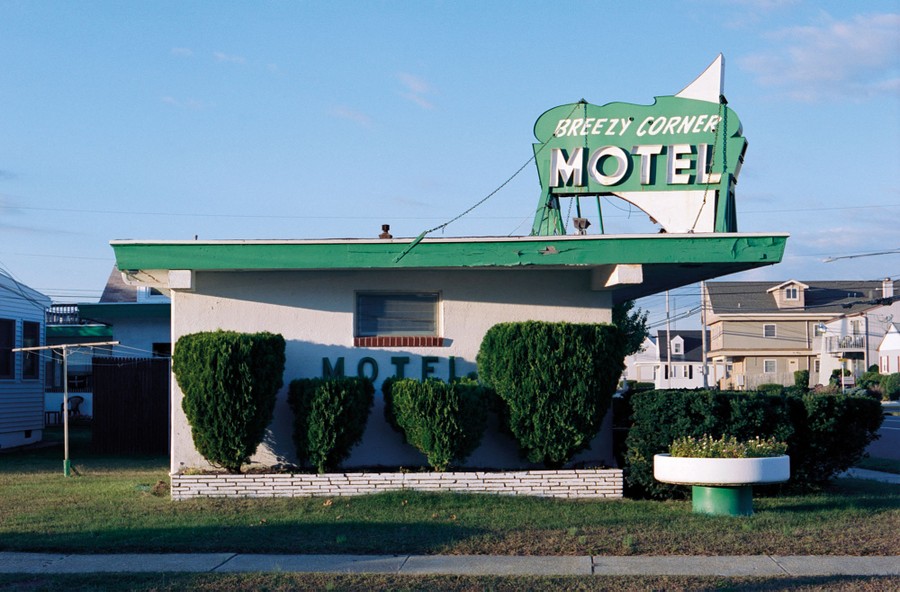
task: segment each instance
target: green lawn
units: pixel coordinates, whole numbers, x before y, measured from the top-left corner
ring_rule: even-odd
[[[622,577],[589,576],[579,577],[536,577],[352,575],[277,573],[268,574],[130,574],[126,577],[108,574],[64,575],[0,575],[0,591],[37,590],[51,592],[116,592],[120,591],[179,592],[183,590],[245,592],[268,591],[321,590],[365,592],[376,590],[407,591],[434,590],[468,592],[491,590],[497,592],[516,592],[532,590],[567,592],[606,590],[620,592],[642,592],[648,590],[664,590],[668,592],[690,591],[735,590],[765,592],[784,590],[804,592],[817,592],[824,589],[851,592],[877,592],[900,589],[900,577],[850,577],[844,576],[759,578],[626,576]]]
[[[165,458],[134,459],[101,457],[89,453],[86,431],[73,431],[72,453],[73,477],[62,476],[61,447],[0,455],[0,550],[83,552],[201,552],[222,551],[255,553],[542,554],[825,554],[880,555],[897,553],[896,533],[900,530],[900,487],[845,479],[821,493],[760,498],[755,501],[757,514],[749,518],[714,518],[692,514],[689,501],[570,501],[478,495],[395,493],[349,498],[241,499],[208,499],[172,502],[166,493],[167,467]]]

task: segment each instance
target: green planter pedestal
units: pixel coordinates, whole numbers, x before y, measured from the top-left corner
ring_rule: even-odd
[[[694,513],[698,513],[719,516],[748,516],[753,514],[752,487],[748,485],[740,486],[709,486],[693,485],[692,490],[692,508]]]
[[[654,458],[654,477],[660,482],[692,486],[692,506],[695,513],[719,516],[748,516],[753,514],[752,484],[776,483],[787,481],[790,477],[790,462],[788,456],[753,458],[711,458],[673,457],[668,454],[656,454]]]

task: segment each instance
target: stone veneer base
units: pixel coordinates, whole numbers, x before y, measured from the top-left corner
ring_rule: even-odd
[[[623,474],[621,469],[578,469],[574,470],[543,470],[500,472],[384,473],[280,474],[171,474],[171,495],[174,501],[202,497],[293,497],[366,495],[388,491],[409,490],[438,492],[443,491],[578,499],[597,498],[621,498],[623,494]]]

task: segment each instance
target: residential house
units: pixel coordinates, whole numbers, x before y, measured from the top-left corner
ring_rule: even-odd
[[[78,410],[83,415],[91,416],[93,412],[93,387],[92,366],[94,357],[146,358],[151,357],[167,357],[171,354],[170,336],[170,303],[168,297],[146,287],[130,286],[123,281],[119,271],[113,268],[98,302],[73,305],[54,305],[48,312],[48,343],[54,345],[85,344],[85,347],[71,349],[68,360],[68,390],[83,399]],[[45,409],[49,412],[61,410],[63,386],[61,356],[57,351],[53,364],[49,365]],[[118,345],[93,346],[89,344],[118,341]]]
[[[622,376],[622,381],[631,381],[645,383],[653,383],[655,380],[656,370],[656,366],[658,362],[658,351],[655,339],[651,336],[646,336],[639,351],[625,358],[625,369]]]
[[[890,374],[900,372],[900,323],[891,323],[888,329],[877,348],[879,364],[879,370],[881,374]]]
[[[640,376],[640,382],[653,382],[656,389],[691,389],[704,387],[703,373],[704,369],[702,350],[703,346],[702,332],[698,330],[659,330],[655,339],[646,338],[644,351],[626,358],[626,379],[639,380],[629,376]],[[707,360],[707,369],[708,375],[707,386],[716,386],[719,378],[724,377],[725,368],[723,363],[715,364]]]
[[[871,366],[879,363],[878,349],[888,332],[894,319],[900,319],[900,300],[895,300],[895,283],[886,278],[876,287],[866,287],[863,302],[839,317],[825,323],[820,359],[822,376],[827,379],[833,373],[842,369],[849,370],[849,382],[852,383]]]
[[[79,303],[79,313],[82,319],[109,326],[112,330],[112,339],[120,343],[112,347],[111,355],[117,357],[167,357],[171,355],[170,320],[170,299],[152,287],[128,285],[123,279],[121,272],[113,267],[98,303]]]
[[[791,280],[783,282],[707,282],[702,293],[702,305],[706,307],[710,338],[709,356],[717,363],[723,363],[731,368],[729,375],[719,381],[720,388],[751,389],[765,383],[793,384],[796,370],[809,370],[811,385],[828,383],[832,369],[847,360],[846,365],[857,375],[865,370],[877,344],[872,338],[874,311],[885,302],[885,294],[893,294],[894,284],[889,281],[804,281]],[[859,339],[852,339],[854,330],[860,332]]]
[[[44,346],[45,342],[44,312],[51,302],[48,297],[4,274],[0,274],[0,448],[9,448],[37,442],[42,439],[44,425],[43,404],[43,377],[42,352],[14,352],[16,348]]]

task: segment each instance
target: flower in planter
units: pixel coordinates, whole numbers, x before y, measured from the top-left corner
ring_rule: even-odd
[[[758,436],[753,439],[741,441],[732,436],[724,435],[720,439],[715,439],[705,434],[699,438],[687,436],[674,440],[670,447],[670,455],[674,457],[707,458],[757,458],[783,456],[787,450],[787,444],[776,440],[774,437],[763,439]]]

